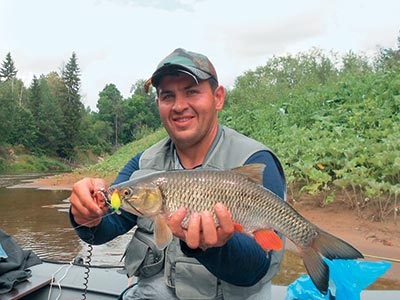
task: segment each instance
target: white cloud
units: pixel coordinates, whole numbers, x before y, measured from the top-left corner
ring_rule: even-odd
[[[206,54],[216,65],[221,84],[230,86],[237,76],[266,62],[269,57],[309,50],[313,47],[343,52],[350,50],[370,52],[376,50],[377,45],[384,47],[395,47],[400,25],[398,14],[400,2],[395,0],[370,1],[324,0],[293,1],[285,0],[278,1],[250,0],[243,2],[234,2],[226,0],[76,0],[63,1],[49,0],[0,0],[0,61],[10,51],[18,70],[18,76],[29,85],[32,77],[56,71],[76,52],[82,73],[82,92],[85,104],[95,108],[99,92],[109,83],[114,83],[125,97],[129,96],[130,86],[138,80],[148,78],[160,60],[176,48],[181,47]]]

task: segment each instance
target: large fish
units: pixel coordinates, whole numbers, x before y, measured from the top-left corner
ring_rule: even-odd
[[[155,240],[158,247],[163,248],[171,241],[172,235],[165,220],[165,215],[175,211],[182,206],[188,208],[188,217],[191,212],[209,211],[213,212],[214,205],[219,202],[225,205],[228,209],[234,222],[240,225],[244,233],[254,236],[264,249],[268,248],[263,241],[262,236],[267,230],[275,230],[290,239],[298,248],[307,271],[315,285],[323,294],[327,294],[329,278],[329,268],[322,258],[335,259],[352,259],[363,258],[362,254],[348,243],[322,230],[307,220],[288,204],[276,195],[262,186],[262,176],[265,165],[261,164],[253,164],[229,170],[211,170],[205,169],[168,171],[155,173],[114,186],[109,189],[112,194],[111,201],[114,205],[120,201],[120,208],[136,215],[153,219]],[[189,220],[183,221],[183,226],[187,226]],[[214,216],[217,225],[218,219]]]

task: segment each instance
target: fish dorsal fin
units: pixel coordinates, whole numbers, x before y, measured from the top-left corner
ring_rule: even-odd
[[[257,163],[253,164],[251,164],[231,169],[231,171],[235,172],[250,179],[250,180],[254,182],[262,185],[263,183],[263,173],[266,166],[265,164]]]

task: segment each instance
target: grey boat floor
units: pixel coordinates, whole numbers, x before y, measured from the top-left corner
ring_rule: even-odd
[[[32,271],[32,277],[28,280],[17,285],[14,290],[7,294],[0,295],[0,300],[38,300],[46,299],[51,300],[66,299],[70,300],[75,299],[85,299],[82,295],[86,289],[84,285],[86,268],[84,266],[45,262],[43,264],[37,265],[30,268]],[[97,299],[102,300],[113,299],[117,299],[118,295],[127,287],[128,283],[127,277],[120,267],[98,267],[94,266],[90,268],[86,293],[86,299]],[[372,300],[377,299],[381,300],[394,299],[400,299],[400,290],[366,290],[361,293],[361,300]],[[272,299],[277,300],[285,300],[287,286],[280,286],[274,285],[272,289]],[[51,283],[53,276],[54,278],[52,285]]]

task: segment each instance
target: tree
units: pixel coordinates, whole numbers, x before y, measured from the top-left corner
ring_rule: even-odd
[[[73,52],[71,57],[68,62],[62,70],[61,77],[66,89],[63,95],[60,95],[61,104],[63,111],[64,121],[63,119],[64,128],[63,130],[65,138],[61,153],[58,154],[62,157],[73,158],[75,146],[79,144],[79,140],[81,127],[82,117],[84,110],[84,106],[81,101],[81,97],[79,93],[80,87],[80,70],[77,62],[77,58],[75,52]]]
[[[156,106],[154,99],[150,104],[147,97],[138,95],[134,95],[128,98],[123,102],[123,106],[121,118],[121,123],[123,128],[122,133],[123,131],[122,139],[123,143],[128,143],[135,139],[140,138],[149,130],[153,130],[161,126],[161,121]]]
[[[12,79],[16,77],[17,71],[14,64],[11,55],[10,51],[6,56],[6,57],[1,66],[0,71],[0,79],[4,79],[4,81],[6,81]]]
[[[154,89],[151,89],[149,93],[146,93],[144,88],[146,80],[138,80],[137,82],[133,84],[131,88],[131,93],[133,90],[133,96],[139,96],[145,99],[144,101],[147,103],[146,109],[149,108],[151,113],[155,118],[157,123],[149,124],[150,125],[158,126],[153,128],[157,128],[162,125],[161,124],[161,119],[160,121],[157,105],[155,104],[156,96]]]
[[[375,60],[375,67],[377,70],[392,71],[397,72],[400,67],[400,33],[399,31],[399,35],[397,38],[397,49],[387,48],[383,48],[379,49],[379,52]]]
[[[63,113],[60,104],[52,94],[47,81],[46,77],[42,76],[39,81],[40,101],[37,111],[37,117],[36,122],[38,129],[38,142],[37,146],[46,154],[52,156],[56,156],[64,152],[63,147],[65,143],[65,132],[63,132]]]
[[[37,129],[35,125],[35,120],[32,115],[30,110],[22,106],[17,106],[13,118],[13,124],[11,128],[8,139],[8,143],[12,145],[23,145],[25,149],[28,149],[32,151],[35,151],[38,144],[37,135]]]
[[[6,81],[4,82],[0,82],[0,107],[1,105],[0,114],[0,145],[7,143],[9,139],[12,127],[13,127],[14,119],[16,108],[16,104],[13,100],[13,96],[11,86],[11,81]]]
[[[37,120],[39,116],[39,108],[41,100],[40,90],[39,81],[36,76],[37,75],[34,75],[30,86],[28,91],[29,95],[27,106],[30,111],[31,111],[33,118]]]
[[[81,149],[85,151],[90,150],[97,155],[101,155],[105,153],[105,152],[110,153],[112,150],[112,145],[109,141],[113,139],[113,129],[108,122],[98,119],[98,113],[92,112],[88,109],[83,121],[84,127],[85,128],[84,135],[81,139],[83,143],[80,145]]]
[[[118,147],[119,139],[119,135],[121,134],[120,129],[120,122],[119,117],[120,119],[122,100],[122,96],[120,92],[114,84],[107,84],[105,88],[99,93],[99,99],[97,103],[97,107],[99,111],[98,114],[100,120],[107,122],[113,128],[114,132],[114,145]]]

